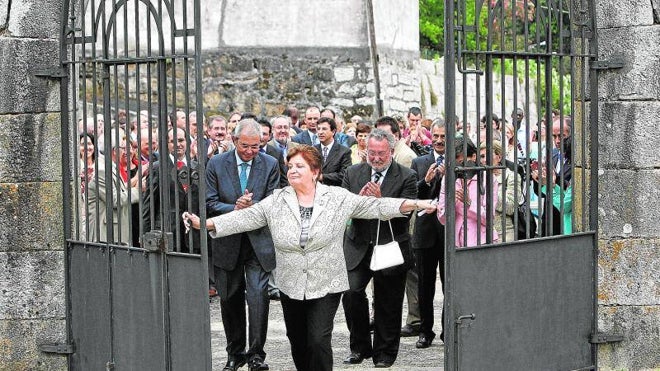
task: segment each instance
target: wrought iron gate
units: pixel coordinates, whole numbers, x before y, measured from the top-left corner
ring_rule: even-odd
[[[596,368],[596,351],[593,338],[597,331],[596,315],[597,263],[597,104],[590,104],[590,97],[597,96],[594,62],[596,48],[593,2],[588,0],[452,0],[445,2],[445,99],[447,171],[445,175],[446,215],[445,370],[587,370]],[[467,91],[476,91],[475,110],[468,110]],[[506,76],[514,76],[509,81],[511,88],[505,88]]]
[[[196,161],[196,151],[206,153],[201,115],[200,12],[199,1],[151,0],[69,0],[64,2],[61,33],[62,86],[61,90],[64,194],[65,207],[67,323],[71,354],[69,358],[70,370],[211,370],[206,232],[184,234],[180,213],[186,209],[205,215],[204,199],[205,183],[199,181],[199,174],[204,174],[205,156]],[[177,144],[182,142],[184,154],[177,154]]]

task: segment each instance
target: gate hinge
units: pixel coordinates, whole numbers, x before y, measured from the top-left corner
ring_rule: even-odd
[[[39,350],[45,353],[64,354],[74,354],[74,348],[73,344],[65,343],[53,343],[51,344],[42,344],[38,346]]]
[[[606,60],[597,60],[592,62],[591,69],[599,70],[603,70],[623,68],[625,65],[625,61],[623,57],[615,56],[610,59]]]
[[[53,68],[49,68],[37,70],[36,69],[33,73],[34,76],[41,77],[57,79],[62,78],[68,77],[68,73],[67,72],[64,68],[60,67],[55,67]]]
[[[153,230],[149,232],[143,234],[141,246],[150,251],[155,252],[159,251],[163,252],[167,251],[167,246],[173,246],[173,242],[174,240],[172,232],[164,233],[159,230]]]
[[[604,344],[609,343],[620,342],[624,339],[622,335],[614,334],[610,334],[604,333],[598,332],[600,333],[592,334],[589,342],[592,344]]]

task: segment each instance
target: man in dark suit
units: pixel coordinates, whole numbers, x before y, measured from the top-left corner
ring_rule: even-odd
[[[341,186],[345,170],[352,164],[351,155],[351,151],[347,147],[340,145],[334,141],[334,135],[336,131],[336,122],[331,118],[323,117],[319,119],[317,126],[317,132],[320,142],[320,144],[314,146],[321,154],[323,158],[322,177],[322,183],[328,185]]]
[[[269,274],[275,267],[275,257],[272,239],[268,227],[249,232],[232,235],[212,240],[215,280],[220,297],[222,320],[227,340],[228,359],[224,371],[235,371],[247,362],[251,371],[268,369],[265,359],[264,344],[266,340],[269,303],[267,288]],[[279,184],[279,166],[273,157],[259,152],[260,147],[261,127],[254,119],[245,119],[240,121],[236,127],[234,141],[235,149],[213,157],[208,162],[206,175],[207,187],[206,204],[209,217],[248,207],[270,195]],[[246,316],[245,311],[246,299],[248,308],[249,332],[249,347],[246,352]]]
[[[353,145],[357,143],[357,140],[353,137],[346,135],[343,131],[343,120],[340,116],[338,119],[336,113],[331,108],[326,108],[321,111],[321,117],[328,117],[334,119],[337,125],[337,128],[334,137],[335,142],[349,148]]]
[[[438,219],[436,213],[428,214],[418,215],[415,221],[415,227],[413,239],[413,248],[415,252],[419,281],[418,282],[418,296],[421,320],[418,340],[416,344],[416,348],[426,348],[430,346],[436,335],[433,331],[434,321],[433,303],[436,286],[436,272],[438,268],[444,291],[444,241],[445,229]],[[416,172],[418,180],[417,185],[418,197],[422,199],[437,199],[440,192],[441,180],[445,170],[444,164],[445,146],[445,124],[440,121],[433,124],[432,129],[432,143],[433,151],[426,155],[413,159],[411,169]],[[443,340],[443,332],[439,337]]]
[[[147,183],[150,187],[143,193],[142,206],[142,218],[144,225],[144,231],[158,230],[172,233],[174,237],[174,245],[172,251],[199,253],[199,233],[191,233],[192,239],[185,237],[181,214],[185,211],[198,212],[198,182],[192,180],[198,177],[193,176],[197,169],[197,163],[193,161],[188,162],[186,154],[189,147],[189,137],[183,129],[178,128],[168,130],[168,153],[158,161],[151,164],[147,177]],[[161,197],[161,172],[169,172],[167,194],[167,198]],[[191,209],[188,207],[190,198]]]
[[[283,154],[280,150],[273,146],[268,143],[272,138],[272,125],[268,120],[264,118],[265,119],[259,119],[258,122],[261,126],[260,152],[265,153],[275,158],[278,162],[280,169],[280,177],[279,188],[283,188],[288,185],[287,174],[288,169],[285,163]]]
[[[344,252],[347,265],[350,289],[343,296],[343,305],[350,334],[350,345],[351,353],[343,362],[350,364],[359,364],[366,358],[372,357],[376,367],[390,367],[396,359],[400,342],[400,327],[407,269],[413,264],[410,247],[409,216],[391,219],[391,231],[389,223],[376,220],[353,219],[345,234],[344,243]],[[391,197],[416,199],[417,195],[416,177],[414,172],[392,160],[395,140],[391,134],[379,129],[375,129],[369,134],[367,147],[368,155],[367,163],[357,164],[349,167],[343,180],[343,187],[356,194],[378,197]],[[374,272],[369,267],[374,245],[389,243],[394,239],[399,243],[405,262],[401,265]],[[372,344],[369,326],[369,307],[365,291],[367,285],[372,277],[374,288],[374,336]],[[380,222],[380,233],[377,237],[377,230]]]
[[[319,120],[320,116],[320,108],[313,106],[307,108],[305,112],[305,116],[303,119],[303,125],[305,125],[307,129],[303,130],[292,138],[292,141],[297,143],[311,145],[315,145],[319,143],[319,139],[317,136],[317,124]]]

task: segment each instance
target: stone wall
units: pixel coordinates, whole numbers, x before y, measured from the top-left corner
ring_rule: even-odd
[[[527,108],[526,115],[535,125],[538,112],[537,105],[535,80],[530,80],[527,86],[521,79],[508,75],[503,77],[499,74],[493,74],[493,90],[490,94],[492,99],[493,113],[510,121],[509,117],[514,107]],[[472,123],[473,130],[475,129],[475,125],[486,112],[486,79],[475,74],[461,74],[456,66],[455,71],[456,102],[456,113],[461,119]],[[420,68],[417,74],[420,78],[421,96],[421,102],[427,117],[444,117],[445,82],[444,73],[444,57],[436,61],[422,60]],[[525,101],[525,97],[529,95],[529,105]],[[466,117],[462,117],[465,108]],[[501,92],[504,85],[504,93]],[[514,96],[516,101],[514,105]],[[504,104],[504,113],[502,108]]]
[[[36,76],[41,70],[58,67],[60,1],[0,0],[0,201],[0,370],[65,370],[66,357],[48,355],[37,350],[40,343],[66,342],[65,316],[59,85],[57,80]],[[660,226],[660,190],[659,120],[660,114],[660,19],[657,1],[628,1],[601,0],[597,5],[598,20],[599,60],[621,55],[626,60],[624,69],[605,71],[600,74],[599,209],[600,254],[599,265],[599,330],[624,335],[624,341],[599,347],[599,363],[602,369],[651,369],[660,367]],[[211,31],[204,40],[208,57],[204,63],[206,110],[226,113],[236,108],[264,114],[280,113],[286,104],[334,106],[349,115],[355,113],[374,118],[375,88],[369,57],[363,3],[352,1],[298,0],[245,2],[229,0],[206,4],[202,15]],[[427,80],[443,69],[432,62],[420,62],[417,52],[417,1],[382,0],[375,10],[380,58],[382,96],[386,113],[401,113],[414,104],[423,104],[429,116],[442,115],[442,83]],[[281,29],[280,44],[262,36]],[[231,31],[252,32],[250,39],[231,36]],[[264,13],[265,5],[277,7]],[[433,105],[431,91],[438,96]],[[296,8],[295,14],[284,11]]]
[[[367,49],[318,49],[300,48],[283,50],[270,48],[245,48],[241,49],[225,48],[221,51],[206,51],[203,58],[203,83],[204,109],[211,113],[226,113],[237,110],[266,115],[280,114],[288,104],[294,104],[301,108],[311,105],[333,108],[342,112],[347,117],[357,114],[375,120],[375,85],[373,71]],[[411,105],[419,105],[420,97],[419,74],[419,60],[384,57],[381,66],[381,95],[386,113],[404,113]]]
[[[657,149],[660,145],[660,78],[660,7],[655,1],[628,1],[602,0],[597,3],[598,60],[606,60],[619,56],[625,60],[624,68],[602,71],[599,78],[599,109],[600,113],[599,132],[599,251],[599,327],[601,331],[624,335],[624,342],[600,346],[599,351],[599,363],[603,369],[660,369],[660,227],[660,155]]]
[[[0,370],[66,370],[66,357],[46,355],[37,349],[40,343],[66,342],[65,317],[61,166],[59,85],[56,80],[34,76],[41,70],[59,66],[58,36],[61,1],[0,0]]]

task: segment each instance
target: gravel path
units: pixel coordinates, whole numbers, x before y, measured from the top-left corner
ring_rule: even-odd
[[[271,301],[269,320],[268,338],[265,348],[267,355],[266,361],[273,371],[296,370],[291,358],[289,343],[286,335],[281,306],[278,301]],[[390,370],[442,370],[444,359],[444,348],[438,338],[428,349],[416,349],[415,344],[417,337],[402,338],[398,358]],[[375,370],[371,358],[359,365],[346,365],[341,362],[349,353],[348,340],[349,335],[345,322],[345,318],[341,303],[335,319],[335,325],[333,335],[334,369],[341,370]],[[221,318],[219,299],[215,298],[211,302],[211,321],[213,364],[213,371],[221,371],[226,362],[225,339]],[[442,297],[439,291],[435,299],[436,317],[435,332],[439,334],[440,320],[440,309],[442,305]],[[406,299],[404,300],[404,322],[407,309]],[[441,286],[438,281],[438,292]],[[244,366],[241,370],[248,370]]]

